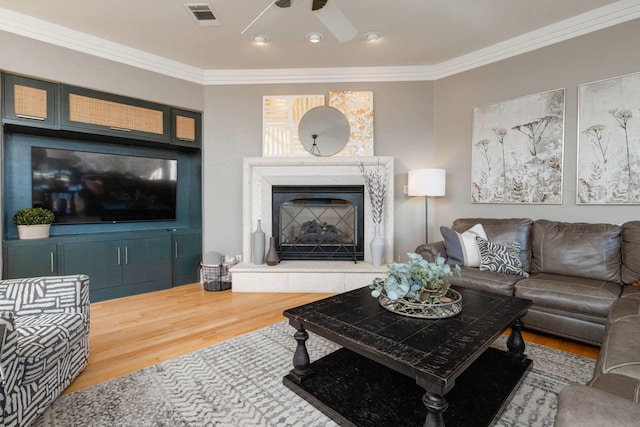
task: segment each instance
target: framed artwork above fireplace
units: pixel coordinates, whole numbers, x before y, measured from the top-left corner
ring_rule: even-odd
[[[300,140],[298,133],[299,124],[306,112],[316,107],[325,105],[325,95],[279,95],[275,96],[263,96],[263,157],[310,157],[314,155],[307,151]],[[328,95],[328,105],[343,113],[349,124],[349,139],[344,148],[333,156],[374,156],[373,113],[373,91],[331,91]]]

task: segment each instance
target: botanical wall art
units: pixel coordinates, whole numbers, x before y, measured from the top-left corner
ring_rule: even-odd
[[[640,204],[640,72],[630,75],[579,85],[579,93],[577,199],[577,204]]]
[[[337,155],[342,156],[374,156],[373,123],[373,91],[331,91],[329,94],[329,105],[339,110],[344,114],[348,121],[350,126],[350,137],[348,143]]]
[[[472,139],[472,202],[477,203],[515,203],[562,204],[562,179],[564,114],[565,94],[563,88],[475,108]]]
[[[325,104],[325,95],[286,95],[282,96],[263,96],[263,156],[304,156],[309,154],[300,141],[298,134],[298,126],[301,118],[310,109]]]

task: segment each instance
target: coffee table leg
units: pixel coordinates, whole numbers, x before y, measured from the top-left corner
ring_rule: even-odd
[[[509,352],[515,360],[523,362],[527,359],[524,353],[525,349],[525,343],[522,337],[521,330],[524,324],[520,318],[514,322],[511,329],[511,333],[507,341],[507,345]]]
[[[307,332],[301,324],[294,335],[294,337],[297,342],[297,346],[293,358],[293,363],[294,369],[290,371],[290,373],[294,380],[299,384],[307,377],[311,375],[313,371],[309,369],[310,361],[309,355],[305,344],[309,336]]]
[[[448,408],[448,403],[442,395],[426,392],[423,397],[422,400],[427,409],[427,414],[424,427],[444,427],[444,423],[442,414]]]

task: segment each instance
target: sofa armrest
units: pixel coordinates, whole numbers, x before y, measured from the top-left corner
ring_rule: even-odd
[[[15,316],[26,315],[33,315],[49,313],[79,313],[84,315],[87,328],[89,320],[89,278],[85,275],[69,275],[67,276],[50,276],[4,280],[0,281],[0,311],[8,311],[13,312]]]
[[[596,388],[582,385],[569,385],[562,390],[558,397],[558,409],[555,419],[555,427],[571,427],[606,426],[627,427],[637,426],[640,419],[640,405],[634,402]]]
[[[446,258],[446,250],[443,241],[438,241],[419,245],[416,249],[415,252],[420,255],[428,262],[435,262],[436,258],[439,256]]]

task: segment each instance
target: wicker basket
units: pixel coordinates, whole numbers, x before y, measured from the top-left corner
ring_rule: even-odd
[[[203,287],[207,291],[222,291],[230,289],[232,285],[231,274],[229,271],[230,264],[223,264],[215,265],[205,264],[201,262],[201,267]]]

